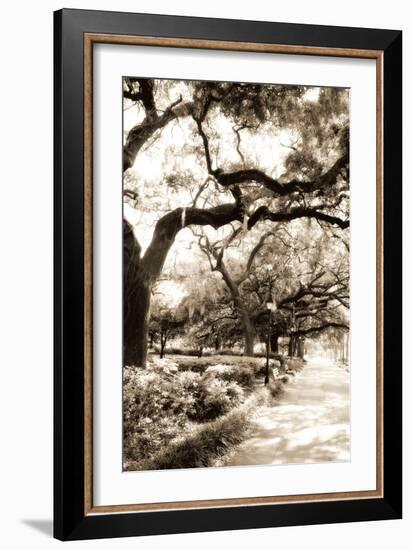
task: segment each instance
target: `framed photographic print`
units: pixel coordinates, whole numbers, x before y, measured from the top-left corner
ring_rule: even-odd
[[[66,540],[401,518],[402,503],[401,392],[401,31],[397,31],[75,10],[55,12],[55,516],[55,537]]]

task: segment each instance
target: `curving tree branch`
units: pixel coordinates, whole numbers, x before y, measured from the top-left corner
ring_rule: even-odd
[[[306,335],[324,331],[330,328],[335,328],[344,330],[349,332],[349,327],[346,323],[330,322],[325,322],[325,323],[305,329],[299,329],[293,333],[296,336],[306,336]]]
[[[343,220],[339,217],[328,214],[317,209],[308,207],[297,207],[287,210],[281,210],[277,212],[271,212],[267,206],[261,206],[249,217],[248,224],[248,229],[251,229],[257,222],[265,219],[276,222],[285,222],[300,218],[311,218],[326,222],[330,224],[339,226],[342,229],[348,228],[350,224],[349,220]]]
[[[163,267],[167,254],[178,232],[185,227],[193,225],[198,225],[203,226],[207,225],[217,229],[234,221],[242,221],[241,213],[237,204],[233,203],[229,203],[206,209],[202,209],[190,207],[186,208],[177,208],[159,219],[155,227],[151,242],[142,259],[140,265],[141,274],[148,282],[154,282],[159,276]]]
[[[176,118],[189,115],[192,111],[193,106],[192,102],[183,102],[181,96],[167,107],[163,114],[159,115],[154,96],[154,84],[152,80],[148,79],[130,79],[129,77],[128,81],[138,82],[140,89],[136,93],[129,82],[129,89],[123,91],[123,96],[132,100],[141,102],[143,108],[145,112],[145,116],[143,121],[132,128],[129,132],[123,150],[123,171],[125,171],[133,165],[140,150],[150,137],[157,131],[163,128],[170,122]]]

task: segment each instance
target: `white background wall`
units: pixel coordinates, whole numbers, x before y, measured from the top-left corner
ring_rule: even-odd
[[[0,152],[0,190],[1,258],[0,281],[0,420],[0,546],[4,549],[57,547],[59,543],[51,538],[52,496],[52,154],[52,10],[68,7],[277,21],[402,29],[404,33],[405,99],[411,91],[411,46],[408,35],[412,24],[407,2],[400,0],[382,3],[347,0],[343,3],[320,1],[271,2],[263,0],[249,2],[210,0],[206,2],[153,0],[149,2],[96,0],[63,4],[53,0],[3,3],[1,17]],[[412,479],[407,466],[411,459],[412,433],[410,425],[411,404],[405,403],[405,519],[399,521],[183,535],[71,543],[70,547],[109,548],[181,549],[270,547],[338,550],[363,545],[379,550],[393,547],[409,549],[412,535]],[[406,240],[409,251],[405,264],[405,281],[412,277],[410,236],[411,230],[411,189],[405,186],[404,201]],[[411,110],[404,100],[404,156],[410,148],[409,136],[412,131]],[[408,312],[404,332],[405,341],[411,329],[412,294],[405,288],[404,310]],[[411,377],[406,367],[412,358],[410,352],[405,354],[405,397],[410,390]],[[410,163],[405,163],[405,183],[411,178]]]

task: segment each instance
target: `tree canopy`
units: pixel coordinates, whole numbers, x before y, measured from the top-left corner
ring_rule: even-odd
[[[240,83],[203,82],[125,78],[123,84],[124,106],[124,197],[125,359],[127,364],[145,364],[150,319],[150,303],[155,292],[164,292],[181,323],[190,321],[185,332],[212,346],[223,334],[228,342],[242,342],[246,353],[253,354],[254,343],[266,326],[268,311],[265,305],[270,298],[275,300],[277,308],[272,320],[273,335],[306,336],[328,329],[347,329],[349,297],[348,237],[349,217],[349,116],[348,93],[346,89]],[[152,318],[157,316],[159,308],[153,303]]]

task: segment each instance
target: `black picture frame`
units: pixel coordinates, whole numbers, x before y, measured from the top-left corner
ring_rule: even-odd
[[[64,9],[54,13],[54,141],[54,308],[54,536],[61,540],[68,540],[256,528],[327,523],[396,519],[402,516],[402,404],[401,337],[402,171],[402,31],[185,17]],[[384,341],[383,364],[383,494],[382,498],[346,499],[323,502],[302,502],[288,503],[123,513],[86,514],[84,503],[85,486],[84,443],[85,410],[84,371],[84,106],[84,37],[87,33],[196,39],[328,48],[344,48],[381,51],[383,56],[383,181],[384,197],[383,230],[384,262],[383,275]]]

